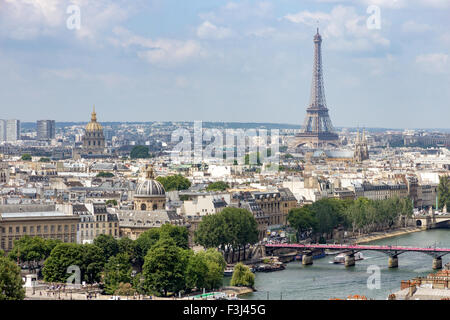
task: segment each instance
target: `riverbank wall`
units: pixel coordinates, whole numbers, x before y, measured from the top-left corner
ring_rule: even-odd
[[[356,244],[362,244],[373,241],[389,238],[399,236],[416,232],[424,231],[424,229],[420,228],[410,227],[412,228],[400,229],[386,232],[367,235],[357,238],[355,241]]]

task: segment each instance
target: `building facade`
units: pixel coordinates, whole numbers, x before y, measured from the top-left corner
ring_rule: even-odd
[[[80,220],[78,216],[68,215],[62,212],[55,211],[54,206],[30,205],[0,205],[0,248],[6,252],[12,250],[14,245],[14,241],[26,235],[33,237],[37,236],[46,239],[57,239],[66,242],[77,242],[77,226]]]
[[[37,123],[37,140],[50,140],[55,138],[55,121],[53,120],[38,120]]]
[[[89,155],[99,155],[105,153],[105,140],[103,132],[103,128],[101,124],[97,122],[96,111],[95,113],[95,106],[91,115],[91,122],[86,125],[84,137],[83,135],[82,140],[83,153]]]

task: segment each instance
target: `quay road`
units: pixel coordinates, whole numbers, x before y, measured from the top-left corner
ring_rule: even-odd
[[[351,245],[329,244],[293,244],[282,243],[278,244],[265,244],[265,250],[269,252],[278,249],[295,249],[299,251],[303,251],[302,258],[302,265],[309,265],[313,264],[313,258],[311,249],[323,249],[334,250],[346,253],[345,260],[345,267],[355,266],[355,260],[354,253],[361,251],[381,251],[389,256],[388,264],[389,268],[398,268],[398,256],[403,253],[410,252],[421,252],[429,255],[433,257],[433,269],[442,269],[442,256],[450,253],[450,248],[442,248],[430,247],[426,248],[401,246],[381,245]]]

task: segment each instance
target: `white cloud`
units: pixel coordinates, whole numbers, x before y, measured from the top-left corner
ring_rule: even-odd
[[[131,13],[137,9],[138,4],[123,0],[98,0],[94,1],[86,0],[68,0],[64,1],[58,0],[3,0],[1,4],[0,15],[0,37],[4,37],[22,40],[31,39],[41,36],[60,36],[67,31],[66,22],[70,15],[66,12],[69,5],[76,5],[80,7],[81,23],[81,29],[72,31],[78,38],[98,40],[99,34],[127,19]]]
[[[403,32],[414,33],[421,33],[432,30],[431,26],[427,24],[424,24],[418,23],[412,20],[411,20],[404,22],[401,27]]]
[[[152,64],[163,66],[174,66],[192,59],[207,55],[198,41],[192,40],[180,40],[163,38],[155,39],[148,38],[132,34],[130,31],[120,27],[116,27],[113,31],[117,38],[110,39],[112,44],[125,48],[140,47],[137,51],[137,56],[142,59]]]
[[[232,31],[228,28],[222,27],[218,27],[210,22],[208,21],[204,21],[197,29],[197,36],[202,39],[222,39],[230,37],[232,35]]]
[[[95,82],[99,82],[103,83],[106,87],[117,87],[132,83],[130,79],[120,74],[110,73],[90,73],[78,68],[67,68],[63,69],[43,69],[40,74],[45,78],[56,78],[65,80],[88,81]]]
[[[382,36],[379,30],[372,30],[368,29],[366,24],[367,16],[357,14],[354,7],[347,7],[339,5],[334,7],[330,13],[322,12],[316,12],[302,11],[295,14],[288,14],[283,18],[294,23],[303,24],[309,26],[313,26],[317,25],[317,21],[319,21],[324,39],[329,39],[328,48],[336,50],[355,51],[369,51],[374,49],[378,46],[386,47],[390,45],[390,41]]]
[[[440,53],[433,53],[427,54],[418,55],[415,60],[417,64],[424,72],[434,74],[441,74],[450,73],[450,59],[448,54]]]

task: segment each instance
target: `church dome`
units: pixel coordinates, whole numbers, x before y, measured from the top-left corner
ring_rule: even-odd
[[[87,124],[85,130],[90,132],[94,132],[103,131],[103,128],[101,124],[97,122],[96,114],[95,109],[95,105],[92,113],[91,116],[91,122]]]
[[[137,197],[146,197],[165,196],[165,192],[164,188],[161,183],[155,180],[154,181],[153,169],[149,166],[146,171],[146,179],[138,184],[136,188],[134,196]]]

